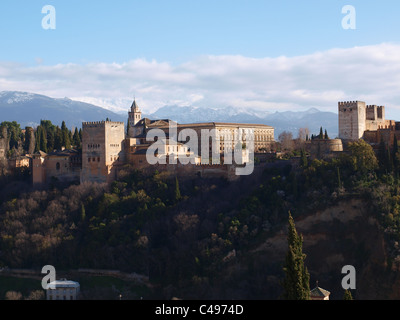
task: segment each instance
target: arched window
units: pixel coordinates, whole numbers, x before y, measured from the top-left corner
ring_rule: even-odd
[[[57,171],[60,170],[60,163],[58,162],[57,161],[56,168]]]

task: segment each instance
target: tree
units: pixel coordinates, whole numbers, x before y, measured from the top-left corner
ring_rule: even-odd
[[[126,135],[128,136],[129,134],[130,126],[130,122],[128,118],[127,123]]]
[[[353,298],[350,290],[348,289],[346,289],[344,295],[343,300],[353,300]]]
[[[338,188],[340,189],[342,188],[342,184],[340,174],[340,170],[338,165],[337,170],[337,174],[338,184]]]
[[[81,207],[81,220],[83,223],[86,219],[86,212],[84,204],[82,204]]]
[[[75,128],[74,134],[73,137],[73,143],[76,148],[79,149],[81,148],[81,140],[79,134],[78,128]]]
[[[294,146],[293,141],[293,137],[292,133],[287,131],[283,131],[279,136],[278,139],[281,145],[281,149],[284,150],[288,151],[292,151]]]
[[[357,140],[359,141],[349,142],[348,147],[349,152],[351,161],[353,165],[353,169],[362,173],[364,173],[378,169],[378,161],[376,157],[375,153],[372,147],[368,143],[363,140]]]
[[[306,168],[308,165],[308,161],[307,156],[303,149],[301,151],[300,161],[300,165],[302,168]]]
[[[175,192],[174,196],[176,201],[179,201],[181,199],[181,195],[180,190],[178,178],[176,176],[175,183]]]
[[[35,150],[35,138],[34,131],[32,127],[26,127],[25,130],[25,138],[24,147],[25,151],[29,154],[33,154]]]
[[[319,139],[323,139],[324,138],[322,126],[320,128],[320,132],[318,137]]]
[[[298,135],[298,139],[301,141],[307,141],[308,139],[309,133],[309,129],[307,128],[299,128]]]
[[[22,294],[19,292],[13,291],[10,291],[6,292],[5,296],[6,300],[22,300]]]
[[[70,133],[66,125],[65,121],[62,121],[61,131],[62,135],[62,146],[63,146],[67,149],[71,149],[71,146]]]
[[[46,153],[47,153],[47,141],[46,134],[44,128],[40,125],[39,125],[36,130],[36,138],[35,136],[36,142],[35,151],[37,152],[42,151]]]
[[[310,276],[304,262],[306,255],[302,251],[303,238],[302,235],[298,235],[291,213],[289,211],[289,223],[287,240],[288,238],[288,251],[286,257],[285,265],[283,269],[285,273],[285,278],[283,282],[284,292],[283,297],[287,300],[310,300],[310,288],[309,284]]]
[[[62,132],[59,126],[57,126],[55,130],[55,138],[54,149],[59,150],[61,150],[63,145],[62,136]]]
[[[326,128],[325,130],[324,139],[328,140],[329,138]]]

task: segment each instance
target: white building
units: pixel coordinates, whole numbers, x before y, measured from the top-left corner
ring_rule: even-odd
[[[64,279],[60,279],[52,282],[48,284],[46,292],[47,300],[77,300],[80,290],[80,284],[77,282]]]

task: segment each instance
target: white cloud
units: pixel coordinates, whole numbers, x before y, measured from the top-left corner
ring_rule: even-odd
[[[139,59],[123,63],[58,64],[53,66],[37,65],[28,67],[17,63],[4,62],[0,63],[0,90],[14,90],[34,92],[60,98],[67,97],[97,104],[110,109],[127,111],[134,96],[145,111],[150,112],[166,104],[190,105],[216,107],[248,107],[272,111],[306,109],[314,107],[324,110],[336,112],[338,100],[362,100],[370,104],[387,105],[387,115],[400,115],[400,45],[388,43],[345,49],[334,49],[302,56],[269,58],[258,59],[240,56],[201,56],[194,60],[175,66],[164,62],[150,61]]]

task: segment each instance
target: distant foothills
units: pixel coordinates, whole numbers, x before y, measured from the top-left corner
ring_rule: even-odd
[[[318,132],[321,126],[326,129],[331,137],[336,137],[338,133],[337,113],[320,111],[315,108],[299,112],[290,111],[270,113],[257,111],[244,106],[240,109],[230,108],[200,108],[192,106],[183,107],[174,105],[162,107],[152,114],[146,114],[142,116],[154,119],[170,119],[180,123],[192,123],[216,121],[225,122],[269,124],[275,128],[275,139],[284,131],[289,131],[296,137],[300,128],[309,128],[310,132]],[[81,128],[82,122],[108,120],[126,122],[126,112],[120,114],[95,105],[65,98],[59,99],[33,93],[13,91],[1,91],[0,96],[0,121],[16,121],[23,128],[27,126],[35,127],[39,125],[41,120],[48,120],[57,124],[64,121],[69,128]],[[127,105],[127,111],[131,105]]]

